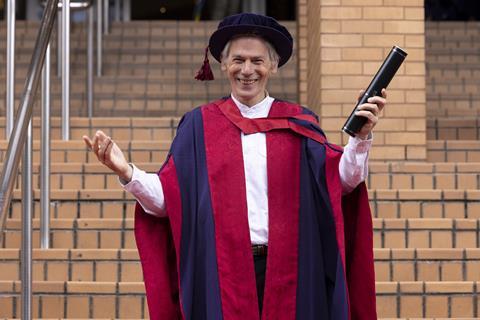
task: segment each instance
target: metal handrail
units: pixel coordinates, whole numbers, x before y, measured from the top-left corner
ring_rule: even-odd
[[[7,139],[10,137],[11,132],[13,128],[14,118],[14,114],[15,88],[14,84],[15,78],[15,30],[16,18],[15,13],[16,11],[15,0],[7,0],[6,5],[7,13],[6,17],[7,23],[7,46],[6,69],[7,73],[6,80],[6,102],[5,106],[6,112],[6,118],[5,135]]]
[[[70,9],[73,10],[83,10],[88,8],[92,5],[93,1],[91,0],[87,0],[83,1],[71,1],[69,5]],[[58,2],[58,7],[59,9],[63,7],[63,3],[62,2]],[[42,1],[41,4],[41,6],[45,6],[47,1]]]
[[[28,125],[32,117],[35,96],[41,76],[41,71],[43,66],[46,50],[51,36],[58,4],[58,0],[48,0],[41,23],[34,49],[31,62],[29,67],[20,105],[17,114],[16,120],[9,140],[8,147],[1,174],[0,179],[0,243],[3,237],[6,219],[10,204],[15,178],[17,174],[21,154],[26,140]]]

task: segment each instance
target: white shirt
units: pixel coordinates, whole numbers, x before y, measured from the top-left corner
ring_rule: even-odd
[[[241,138],[244,163],[248,217],[250,232],[251,244],[268,244],[268,197],[266,151],[266,133],[258,133],[245,135],[241,132]],[[368,153],[372,140],[363,140],[356,138],[350,138],[339,163],[339,170],[343,194],[350,192],[368,176]],[[133,194],[143,208],[145,212],[157,216],[166,216],[163,188],[156,173],[148,173],[133,166],[132,180],[126,184],[122,184],[126,190]],[[233,100],[239,109],[243,117],[250,118],[258,118],[267,117],[274,99],[269,96],[257,104],[251,107],[242,104],[232,95]]]

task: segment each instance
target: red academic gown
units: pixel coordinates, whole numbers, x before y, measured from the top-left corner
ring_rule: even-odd
[[[198,108],[186,114],[180,124],[168,157],[159,174],[164,191],[168,218],[158,218],[145,214],[138,204],[136,210],[135,233],[143,270],[150,315],[151,319],[276,319],[376,319],[372,224],[365,183],[346,196],[342,196],[338,166],[342,152],[341,148],[328,143],[314,116],[308,109],[283,101],[274,101],[268,119],[244,119],[231,99],[226,98]],[[252,253],[250,244],[243,159],[240,134],[242,130],[246,134],[266,131],[269,221],[269,247],[262,315],[259,315]]]

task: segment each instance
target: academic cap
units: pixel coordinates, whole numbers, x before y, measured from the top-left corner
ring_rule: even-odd
[[[279,56],[279,61],[278,66],[280,67],[288,61],[292,53],[293,47],[293,39],[289,31],[272,17],[250,13],[243,13],[239,14],[233,15],[224,18],[219,24],[216,31],[212,34],[209,40],[209,45],[206,50],[204,64],[197,74],[196,79],[201,80],[211,80],[214,78],[209,65],[208,56],[208,48],[213,56],[219,63],[221,58],[221,53],[225,46],[233,37],[241,35],[251,35],[258,36],[269,42],[275,49]]]

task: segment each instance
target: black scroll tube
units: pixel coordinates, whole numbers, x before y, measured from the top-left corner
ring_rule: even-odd
[[[387,87],[407,55],[405,51],[398,46],[394,46],[386,58],[369,85],[364,94],[359,100],[343,127],[343,131],[352,136],[355,136],[361,129],[367,121],[368,119],[362,116],[354,115],[360,105],[367,102],[370,97],[377,96],[381,96],[381,90]]]

